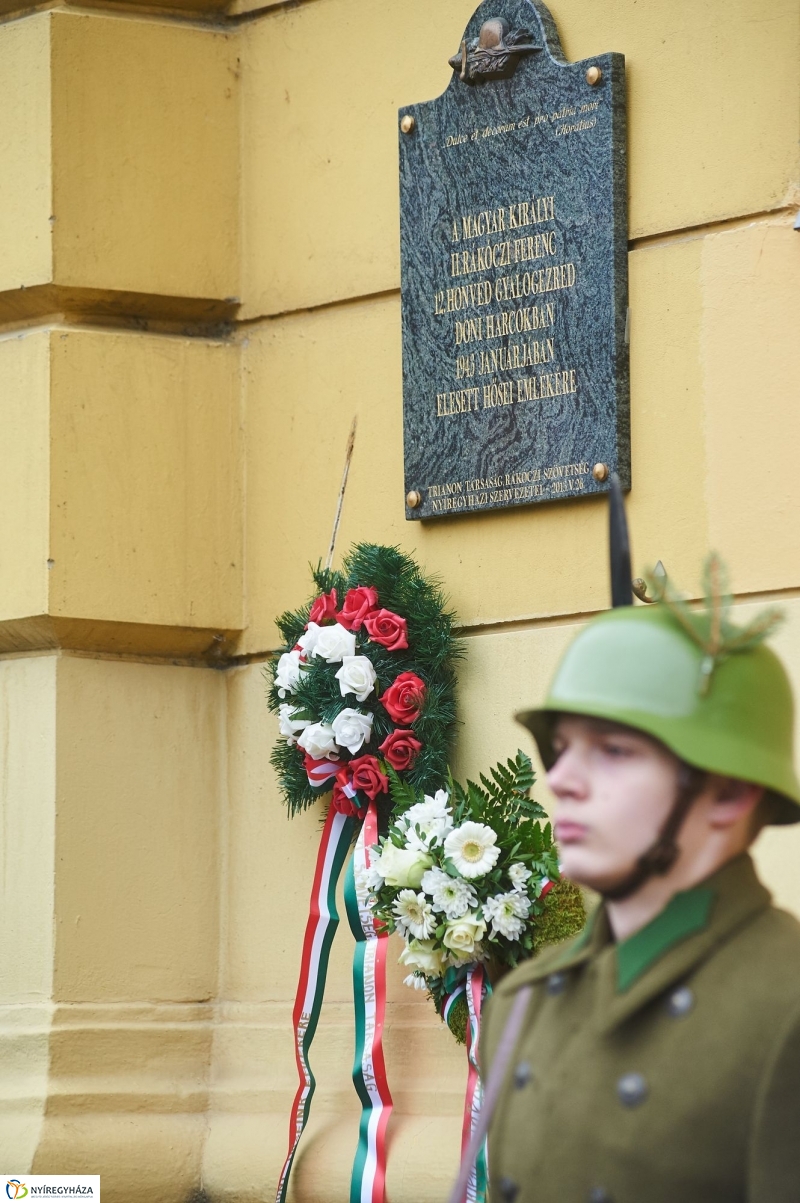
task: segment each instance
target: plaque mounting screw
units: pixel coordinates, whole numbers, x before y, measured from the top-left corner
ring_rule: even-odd
[[[602,79],[602,71],[598,66],[594,65],[587,69],[585,77],[587,82],[590,86],[596,86]]]
[[[401,118],[400,125],[401,131],[405,134],[410,134],[414,131],[416,124],[415,119],[411,114],[406,114]]]
[[[421,504],[422,498],[421,493],[416,490],[410,490],[406,496],[406,502],[408,507],[412,509],[416,508]]]
[[[592,474],[595,480],[601,483],[607,481],[609,474],[609,470],[608,465],[602,462],[597,462],[592,469]]]

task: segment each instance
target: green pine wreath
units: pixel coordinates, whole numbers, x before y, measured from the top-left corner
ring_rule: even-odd
[[[343,813],[363,816],[370,800],[389,801],[388,769],[419,791],[434,790],[445,777],[456,725],[455,666],[462,651],[453,633],[455,621],[437,582],[425,576],[414,560],[394,547],[360,543],[346,556],[341,570],[311,569],[316,589],[308,604],[277,619],[285,645],[268,670],[268,706],[279,718],[281,734],[271,756],[290,817],[314,804],[318,798],[332,790],[332,804]]]

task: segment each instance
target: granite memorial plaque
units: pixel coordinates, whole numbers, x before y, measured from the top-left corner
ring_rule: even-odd
[[[405,486],[407,519],[429,518],[578,497],[606,491],[612,470],[630,487],[625,88],[623,55],[608,52],[579,63],[566,63],[551,14],[539,0],[486,0],[475,12],[451,61],[454,76],[441,98],[400,109],[400,156]]]

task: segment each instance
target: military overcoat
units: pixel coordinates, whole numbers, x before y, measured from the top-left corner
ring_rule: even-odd
[[[613,942],[603,906],[597,908],[581,936],[519,967],[500,983],[487,1008],[481,1046],[486,1073],[517,990],[534,982],[534,992],[490,1130],[489,1155],[492,1203],[800,1203],[800,923],[774,907],[747,854],[735,859],[699,887],[675,896],[665,910],[644,929],[619,945]]]

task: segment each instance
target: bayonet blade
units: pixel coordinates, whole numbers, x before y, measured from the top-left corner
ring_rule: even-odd
[[[613,608],[633,604],[630,544],[623,497],[619,479],[616,473],[610,475],[609,504],[609,533],[611,604]]]

